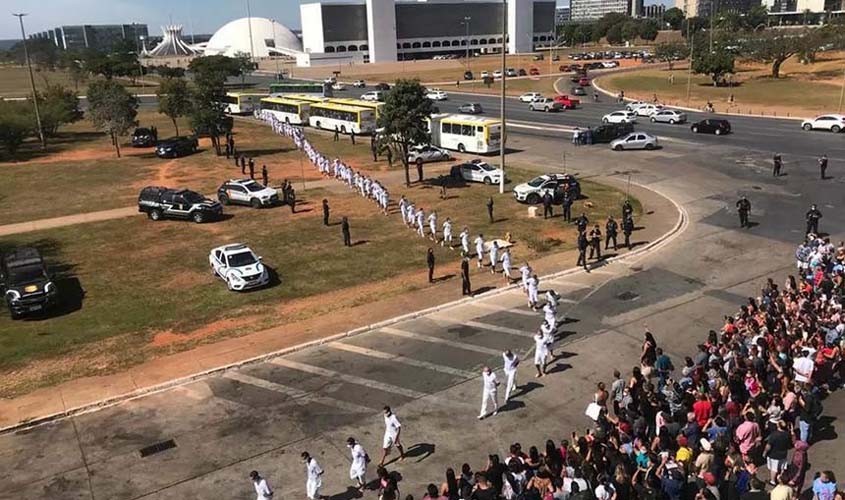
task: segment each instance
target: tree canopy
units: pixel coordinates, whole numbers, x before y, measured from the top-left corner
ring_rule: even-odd
[[[161,82],[157,90],[158,101],[159,105],[159,112],[170,118],[174,126],[176,135],[179,136],[179,129],[177,119],[188,115],[191,110],[191,94],[186,81],[184,78],[169,78]]]
[[[93,81],[89,86],[87,91],[88,107],[88,116],[96,128],[109,135],[115,148],[117,156],[120,157],[119,137],[126,134],[130,128],[137,124],[136,120],[138,103],[136,98],[132,95],[121,85],[111,80]]]
[[[404,168],[406,185],[410,185],[410,178],[408,156],[409,148],[414,145],[430,143],[430,135],[428,131],[427,120],[433,111],[432,101],[427,98],[425,90],[420,84],[419,80],[399,79],[391,90],[387,93],[384,106],[380,113],[378,125],[384,130],[380,133],[380,140],[383,146],[392,148],[398,153]],[[418,165],[418,180],[422,182],[423,176],[422,165]]]

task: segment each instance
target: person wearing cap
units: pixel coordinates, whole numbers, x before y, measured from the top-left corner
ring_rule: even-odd
[[[712,452],[712,445],[708,439],[702,437],[699,442],[700,454],[695,458],[693,471],[695,472],[697,478],[703,481],[705,478],[705,474],[709,472],[714,462],[714,455]]]
[[[307,452],[302,452],[301,456],[306,468],[306,493],[309,500],[318,500],[321,498],[320,491],[322,484],[322,475],[324,472],[314,458]]]
[[[357,488],[360,490],[366,487],[366,470],[369,457],[364,449],[352,436],[347,439],[347,446],[350,450],[352,461],[350,468],[350,479],[355,480]]]
[[[267,482],[258,472],[253,470],[249,474],[256,492],[256,500],[271,500],[274,493]]]
[[[682,435],[677,438],[678,449],[675,456],[675,460],[680,463],[684,464],[684,467],[688,469],[691,464],[693,454],[692,449],[688,447],[688,440],[686,436]]]

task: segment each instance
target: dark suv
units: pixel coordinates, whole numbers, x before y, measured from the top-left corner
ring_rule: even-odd
[[[156,147],[156,155],[160,158],[176,158],[189,155],[197,151],[198,145],[198,141],[196,137],[176,137],[159,142]]]
[[[156,221],[166,218],[191,219],[196,223],[200,223],[219,218],[223,215],[223,207],[219,202],[209,199],[194,191],[170,189],[162,187],[150,186],[143,189],[139,195],[138,206],[139,212],[146,213],[150,219]]]
[[[156,140],[155,136],[151,130],[147,128],[136,128],[133,133],[131,139],[131,143],[133,147],[151,147],[156,145]]]
[[[591,135],[593,143],[609,143],[614,140],[634,131],[634,126],[630,123],[623,123],[615,124],[609,123],[598,126],[592,129]]]
[[[21,247],[6,253],[0,262],[0,280],[2,280],[2,288],[12,319],[17,319],[28,313],[36,313],[46,311],[55,301],[57,294],[57,289],[47,272],[45,263],[37,249],[30,247]]]
[[[731,127],[729,121],[722,119],[704,119],[691,125],[691,130],[695,133],[708,133],[718,135],[726,134],[731,132]]]

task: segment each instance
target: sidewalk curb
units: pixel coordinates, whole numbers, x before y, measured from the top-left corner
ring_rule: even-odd
[[[307,349],[376,330],[408,320],[471,303],[476,300],[488,299],[511,291],[519,287],[518,283],[472,296],[413,312],[333,335],[213,368],[144,388],[75,407],[51,414],[26,420],[0,429],[0,435],[29,429],[66,418],[85,414],[184,385],[206,377]],[[677,221],[671,229],[653,241],[640,248],[619,256],[612,257],[602,262],[599,268],[615,262],[621,262],[634,257],[642,257],[667,245],[685,230],[688,224],[688,216],[686,210],[674,200],[656,189],[634,182],[637,187],[650,191],[667,200],[674,206],[678,214]],[[575,267],[542,276],[540,280],[551,280],[566,276],[585,272],[581,267]]]

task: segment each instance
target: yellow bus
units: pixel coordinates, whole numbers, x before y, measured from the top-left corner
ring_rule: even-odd
[[[228,92],[223,98],[222,102],[225,106],[224,112],[230,114],[245,114],[252,113],[259,105],[261,99],[269,96],[265,93]]]
[[[276,97],[282,97],[288,99],[311,103],[323,103],[328,101],[328,98],[314,95],[304,94],[298,94],[295,93],[291,94],[284,94]]]
[[[344,134],[353,132],[357,134],[366,134],[374,132],[376,127],[375,110],[367,108],[330,103],[315,103],[310,105],[309,124],[313,127],[332,131],[337,130]]]
[[[269,97],[260,100],[261,109],[267,111],[279,120],[290,124],[303,125],[307,125],[310,108],[310,103],[278,97]]]
[[[432,145],[461,152],[480,153],[495,153],[499,151],[501,146],[501,120],[472,115],[450,114],[436,114],[431,116],[428,121]]]
[[[380,116],[384,104],[383,102],[369,101],[352,98],[329,98],[329,102],[339,104],[362,107],[375,110],[375,114],[377,121]]]

